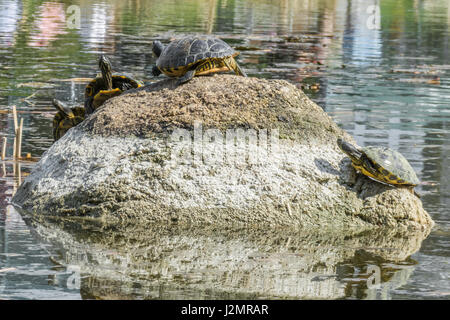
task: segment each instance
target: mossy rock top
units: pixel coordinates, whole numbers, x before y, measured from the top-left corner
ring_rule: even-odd
[[[268,80],[227,75],[196,77],[184,85],[176,86],[175,80],[169,79],[157,82],[129,92],[106,102],[102,107],[83,124],[84,129],[103,136],[148,136],[153,134],[170,133],[176,128],[193,129],[194,121],[200,121],[204,129],[214,128],[224,131],[231,128],[256,129],[278,129],[280,137],[303,143],[307,143],[311,141],[327,143],[344,134],[324,111],[309,99],[301,90],[284,80]]]

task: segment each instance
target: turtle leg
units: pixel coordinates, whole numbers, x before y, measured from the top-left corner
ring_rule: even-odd
[[[63,114],[62,116],[61,113],[57,113],[54,118],[53,123],[53,129],[52,134],[53,132],[54,141],[56,141],[58,140],[60,136],[59,135],[59,127],[60,123],[64,120]]]
[[[100,107],[103,103],[109,99],[119,95],[122,94],[123,91],[118,88],[116,88],[112,90],[102,90],[94,96],[94,98],[92,104],[93,110],[95,110]]]
[[[162,73],[158,67],[156,66],[155,65],[152,69],[152,73],[154,76],[158,76]]]
[[[223,59],[224,64],[231,70],[232,70],[238,75],[242,76],[247,77],[246,73],[241,69],[236,61],[233,57],[228,57]]]
[[[196,70],[197,69],[192,69],[188,71],[182,76],[183,77],[178,78],[177,85],[180,85],[189,81],[195,76]]]
[[[95,111],[92,105],[93,104],[93,100],[94,100],[92,96],[86,99],[84,104],[86,115],[93,113]]]

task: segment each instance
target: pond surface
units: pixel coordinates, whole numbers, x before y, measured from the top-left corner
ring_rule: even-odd
[[[0,135],[8,139],[6,154],[10,158],[13,151],[14,123],[11,111],[14,104],[24,122],[22,152],[38,158],[52,145],[51,121],[55,112],[50,102],[54,97],[71,105],[82,103],[86,79],[97,75],[97,56],[103,52],[110,57],[116,71],[130,74],[146,83],[157,81],[150,72],[155,60],[151,52],[151,42],[157,39],[165,43],[177,36],[194,33],[209,33],[217,35],[241,52],[238,61],[250,77],[285,79],[302,89],[344,129],[354,136],[359,145],[380,145],[397,149],[408,159],[423,183],[415,189],[422,195],[423,205],[437,224],[418,249],[400,261],[379,260],[363,255],[340,261],[334,270],[325,268],[315,276],[286,277],[273,289],[250,293],[217,292],[194,286],[173,286],[163,277],[146,287],[146,274],[129,276],[124,265],[113,273],[81,275],[81,280],[90,282],[95,289],[88,292],[80,281],[80,267],[67,264],[69,247],[56,245],[35,232],[8,203],[17,187],[33,166],[33,162],[3,162],[0,180],[0,299],[70,299],[130,296],[134,298],[269,298],[273,297],[367,299],[450,299],[450,57],[449,53],[450,3],[446,0],[369,0],[365,1],[345,0],[314,1],[302,0],[258,1],[228,0],[152,1],[36,1],[0,0]],[[371,263],[384,270],[381,287],[368,291],[365,280]],[[234,245],[225,234],[212,236],[201,234],[196,240],[219,241],[230,251]],[[224,283],[231,288],[242,286],[242,279],[225,278]],[[314,286],[333,278],[332,293]],[[80,10],[79,28],[74,21],[70,5],[77,5]],[[116,286],[129,288],[116,296],[104,293]],[[195,240],[196,235],[180,233],[183,244]],[[255,252],[260,250],[261,242],[256,235],[251,241]],[[217,278],[209,273],[206,280],[203,272],[202,284]],[[298,293],[284,296],[294,284]],[[157,245],[167,245],[163,233]],[[199,275],[189,268],[189,280]],[[89,262],[97,261],[92,251]],[[309,242],[298,242],[303,248]],[[271,255],[271,263],[278,261]]]

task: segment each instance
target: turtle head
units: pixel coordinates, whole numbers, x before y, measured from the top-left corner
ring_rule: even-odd
[[[74,118],[75,116],[71,108],[70,108],[66,105],[60,101],[56,99],[53,99],[52,102],[53,106],[67,118]]]
[[[361,163],[362,154],[363,153],[349,143],[338,137],[337,142],[337,143],[341,150],[349,156],[353,163]]]
[[[109,59],[106,55],[101,55],[99,59],[99,67],[102,72],[112,72],[112,67],[111,63]]]
[[[164,47],[160,41],[156,40],[154,42],[153,40],[152,50],[156,57],[159,57],[161,54],[164,48]]]
[[[110,61],[108,57],[104,55],[101,55],[99,59],[99,67],[101,71],[103,79],[104,79],[106,90],[111,90],[112,88],[112,66]]]

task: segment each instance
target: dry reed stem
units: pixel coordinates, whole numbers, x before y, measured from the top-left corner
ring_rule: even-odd
[[[17,145],[16,158],[19,159],[21,158],[21,154],[22,140],[23,122],[23,118],[20,118],[20,123],[19,127],[17,131],[18,131],[17,138]]]
[[[2,153],[1,157],[2,161],[4,161],[6,157],[6,153],[7,139],[6,137],[3,137]]]

